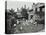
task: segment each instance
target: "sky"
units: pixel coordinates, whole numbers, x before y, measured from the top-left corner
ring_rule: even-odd
[[[26,7],[29,7],[31,9],[33,3],[29,2],[25,2],[19,1],[7,1],[7,9],[9,9],[14,8],[12,9],[20,8],[26,4]]]

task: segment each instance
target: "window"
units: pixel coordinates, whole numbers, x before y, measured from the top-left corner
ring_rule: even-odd
[[[33,15],[32,16],[31,14],[30,19],[32,19]]]

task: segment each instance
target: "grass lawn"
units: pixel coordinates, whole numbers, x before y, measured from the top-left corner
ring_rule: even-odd
[[[37,24],[39,25],[35,24],[35,25],[31,23],[27,23],[30,25],[25,24],[25,25],[22,23],[20,24],[16,27],[16,31],[13,33],[17,32],[18,33],[31,33],[29,32],[33,33],[31,32],[37,32],[42,30],[43,28],[43,24]],[[23,27],[22,28],[22,29],[19,28]],[[25,22],[24,21],[24,23],[25,23]]]

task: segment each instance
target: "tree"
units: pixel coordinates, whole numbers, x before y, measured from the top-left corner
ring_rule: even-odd
[[[28,19],[27,9],[25,9],[23,8],[21,13],[24,18],[27,19]]]

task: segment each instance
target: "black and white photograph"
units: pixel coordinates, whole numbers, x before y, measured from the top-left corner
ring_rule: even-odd
[[[23,33],[21,34],[26,33],[34,33],[41,32],[45,32],[45,3],[37,2],[39,3],[31,2],[26,2],[22,1],[24,2],[20,1],[5,1],[5,34],[19,34]]]

